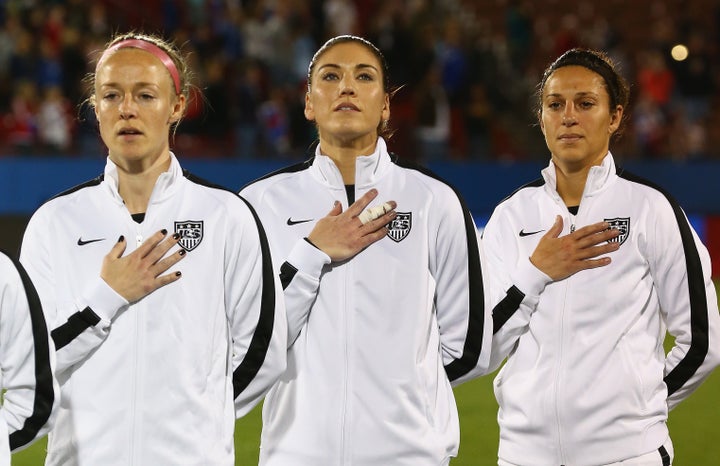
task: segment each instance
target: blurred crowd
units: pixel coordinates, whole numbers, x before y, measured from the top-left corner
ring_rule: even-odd
[[[361,35],[376,43],[387,57],[396,91],[391,105],[394,134],[389,146],[403,157],[420,161],[449,160],[538,160],[548,157],[534,114],[534,91],[543,68],[562,52],[576,45],[602,49],[619,62],[633,90],[625,134],[612,149],[620,157],[688,160],[720,158],[719,55],[720,5],[717,0],[620,1],[616,0],[568,2],[541,0],[144,0],[140,3],[123,0],[0,0],[0,154],[95,156],[102,152],[93,113],[87,105],[86,75],[94,65],[98,52],[114,33],[131,29],[165,35],[190,52],[198,90],[171,146],[182,156],[303,159],[316,138],[314,128],[303,116],[307,66],[315,50],[330,36],[349,33]],[[687,47],[687,57],[672,58],[671,51],[678,43]]]

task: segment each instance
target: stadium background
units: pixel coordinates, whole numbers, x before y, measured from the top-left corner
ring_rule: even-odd
[[[390,62],[393,83],[402,87],[393,99],[393,124],[397,131],[389,145],[401,157],[425,163],[460,190],[481,227],[495,204],[519,185],[535,178],[548,159],[544,144],[533,119],[531,97],[540,72],[550,60],[572,45],[602,48],[618,61],[632,85],[632,102],[626,133],[612,148],[617,159],[630,170],[665,187],[680,202],[713,256],[713,276],[720,279],[720,116],[718,111],[720,2],[713,0],[562,2],[555,0],[309,0],[145,0],[142,8],[121,0],[83,1],[7,0],[0,2],[0,248],[15,253],[29,215],[50,196],[101,173],[105,157],[91,113],[81,104],[86,96],[82,78],[92,68],[92,59],[113,32],[134,28],[175,38],[190,53],[203,97],[198,96],[172,144],[184,165],[200,176],[236,190],[246,182],[273,169],[304,159],[316,135],[302,117],[305,71],[312,52],[329,36],[351,32],[366,36],[380,46]],[[676,466],[707,466],[720,464],[719,374],[714,374],[700,390],[671,414],[670,421],[676,448]],[[462,426],[461,454],[453,465],[486,466],[494,463],[497,442],[496,409],[489,376],[456,388]],[[237,465],[255,465],[259,440],[259,408],[237,423]],[[14,456],[14,465],[38,465],[44,456],[44,442]]]

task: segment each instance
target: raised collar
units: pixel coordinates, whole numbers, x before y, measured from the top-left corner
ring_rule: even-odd
[[[356,166],[355,181],[355,187],[361,189],[369,187],[377,183],[378,181],[392,164],[390,156],[388,153],[386,144],[383,138],[379,137],[373,154],[357,157],[355,162]],[[344,183],[340,172],[333,160],[329,157],[321,153],[319,143],[316,148],[314,161],[310,171],[316,179],[332,188],[339,189],[344,187]]]
[[[594,166],[590,168],[583,192],[583,197],[589,197],[594,195],[603,189],[616,175],[616,168],[612,154],[608,152],[602,161],[600,165]],[[557,184],[556,167],[551,159],[549,165],[540,172],[546,183],[546,186],[554,192],[557,193]]]
[[[182,169],[177,159],[171,151],[170,153],[171,163],[169,169],[161,174],[157,179],[151,195],[149,204],[153,204],[161,202],[167,198],[174,192],[174,188],[177,180],[181,179],[183,175]],[[123,201],[119,194],[118,187],[119,179],[117,165],[107,157],[104,173],[104,181],[111,195],[116,202],[122,204]]]

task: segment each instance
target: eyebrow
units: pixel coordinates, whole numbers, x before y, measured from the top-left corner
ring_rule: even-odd
[[[587,91],[582,91],[584,92],[579,92],[574,95],[574,98],[580,97],[584,97],[591,96],[589,97],[599,98],[600,94],[599,94],[595,92]],[[561,97],[564,95],[560,93],[550,93],[545,96],[545,98],[557,97]]]
[[[137,82],[132,85],[132,88],[155,87],[159,88],[161,85],[157,83],[149,82]],[[99,83],[99,87],[103,88],[107,87],[112,88],[122,87],[122,85],[115,81],[111,81],[113,82]]]
[[[376,66],[369,64],[360,63],[354,66],[355,69],[362,69],[369,68],[375,70],[377,73],[378,69]],[[318,70],[319,71],[325,68],[333,68],[338,69],[342,68],[340,65],[332,63],[328,63],[330,64],[325,64],[319,67]]]

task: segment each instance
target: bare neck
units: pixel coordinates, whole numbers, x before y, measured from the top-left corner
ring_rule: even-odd
[[[328,141],[321,139],[320,146],[321,153],[331,158],[338,168],[342,176],[344,184],[350,185],[355,183],[356,167],[356,161],[357,157],[370,155],[375,152],[377,144],[377,138],[373,138],[371,143],[362,144],[344,145],[334,144]]]
[[[583,194],[589,170],[589,166],[586,171],[568,173],[564,172],[558,168],[556,168],[557,178],[557,191],[566,206],[570,207],[579,205]]]
[[[120,195],[124,202],[126,207],[131,214],[144,213],[147,211],[149,201],[157,180],[161,174],[165,172],[169,169],[171,160],[169,156],[159,159],[151,165],[146,167],[139,166],[139,164],[127,163],[116,164],[118,168],[118,190]]]

